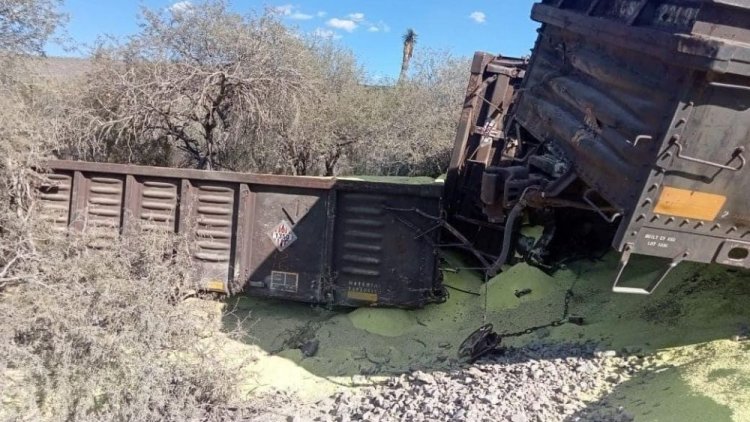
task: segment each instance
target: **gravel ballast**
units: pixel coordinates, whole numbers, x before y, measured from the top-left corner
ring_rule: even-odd
[[[315,414],[308,416],[317,421],[432,421],[436,420],[457,421],[492,421],[503,420],[518,422],[581,420],[633,421],[633,416],[623,408],[598,399],[619,383],[644,368],[645,360],[638,356],[621,357],[610,351],[595,351],[592,345],[532,345],[522,349],[509,349],[453,370],[433,372],[417,371],[391,378],[384,384],[364,388],[358,391],[345,391],[317,404]]]

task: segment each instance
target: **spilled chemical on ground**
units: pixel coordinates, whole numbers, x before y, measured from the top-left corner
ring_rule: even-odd
[[[612,294],[610,288],[618,257],[612,253],[597,261],[575,261],[551,276],[525,264],[514,265],[485,284],[478,274],[461,268],[464,263],[452,256],[445,265],[444,282],[451,294],[446,302],[415,310],[369,308],[329,310],[302,304],[238,297],[225,304],[243,321],[247,334],[243,342],[227,341],[227,354],[252,354],[256,360],[248,369],[246,392],[286,391],[310,404],[336,392],[385,380],[389,376],[416,371],[426,373],[451,370],[465,366],[457,357],[457,346],[477,327],[490,322],[498,333],[515,332],[561,318],[567,291],[572,291],[569,313],[583,318],[583,325],[570,323],[503,340],[502,345],[519,348],[555,343],[595,344],[599,351],[640,357],[639,371],[618,381],[613,390],[589,397],[593,407],[599,401],[624,407],[638,420],[750,420],[750,413],[744,403],[750,402],[750,342],[743,341],[750,325],[750,275],[722,267],[681,264],[652,297]],[[652,262],[644,262],[628,275],[628,283],[645,283],[654,275]],[[302,351],[309,342],[316,342],[314,354],[308,356]],[[236,322],[232,317],[223,321],[227,328]]]

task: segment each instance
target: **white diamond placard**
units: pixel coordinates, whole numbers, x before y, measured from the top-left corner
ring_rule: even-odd
[[[279,224],[274,227],[268,234],[278,251],[282,251],[289,247],[293,242],[297,240],[297,236],[293,231],[291,225],[284,220],[282,220]]]

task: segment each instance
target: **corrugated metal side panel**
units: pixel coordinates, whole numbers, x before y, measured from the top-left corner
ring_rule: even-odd
[[[384,206],[387,198],[383,195],[363,194],[347,192],[339,195],[337,222],[337,229],[340,233],[337,241],[334,246],[337,272],[339,294],[347,300],[368,303],[377,303],[385,293],[382,289],[381,279],[384,271],[383,253],[385,239],[386,213]]]
[[[144,230],[160,232],[174,232],[176,227],[178,203],[179,181],[167,179],[155,179],[139,177],[137,179],[137,185],[133,187],[138,190],[137,200],[133,205],[129,204],[131,210]]]
[[[193,255],[199,277],[212,289],[222,290],[226,288],[225,284],[230,278],[232,265],[235,224],[235,199],[238,184],[222,184],[203,182],[192,183],[190,209],[192,220],[188,222],[193,239]]]
[[[48,175],[49,184],[43,187],[40,193],[39,198],[41,202],[41,207],[42,219],[51,223],[54,231],[63,232],[67,230],[70,214],[71,194],[73,179],[72,174],[68,173],[55,173]]]
[[[83,199],[79,196],[78,200],[84,204],[84,209],[79,211],[79,215],[83,216],[83,224],[84,230],[93,235],[90,246],[101,248],[107,247],[119,235],[122,218],[122,212],[124,188],[124,177],[113,176],[96,173],[83,173],[84,187],[79,187],[79,195],[83,195]]]

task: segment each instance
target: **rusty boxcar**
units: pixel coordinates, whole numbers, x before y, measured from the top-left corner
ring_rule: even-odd
[[[149,230],[184,233],[190,240],[195,275],[208,290],[281,298],[329,305],[418,307],[441,299],[443,295],[436,251],[439,233],[434,220],[440,213],[441,183],[412,185],[327,178],[266,175],[67,161],[49,161],[49,185],[40,193],[44,215],[60,230],[91,230],[102,247],[133,225]]]
[[[617,292],[649,294],[679,261],[713,262],[750,269],[750,171],[745,164],[750,140],[750,2],[743,0],[545,0],[534,5],[531,17],[542,24],[530,61],[506,60],[501,73],[496,58],[477,54],[447,180],[445,205],[453,220],[472,241],[495,261],[487,268],[492,275],[516,254],[544,268],[552,268],[558,251],[604,240],[623,254],[613,288]],[[619,280],[633,253],[667,258],[664,271],[648,286],[624,287]],[[530,245],[517,231],[523,216],[546,226],[543,235]]]

